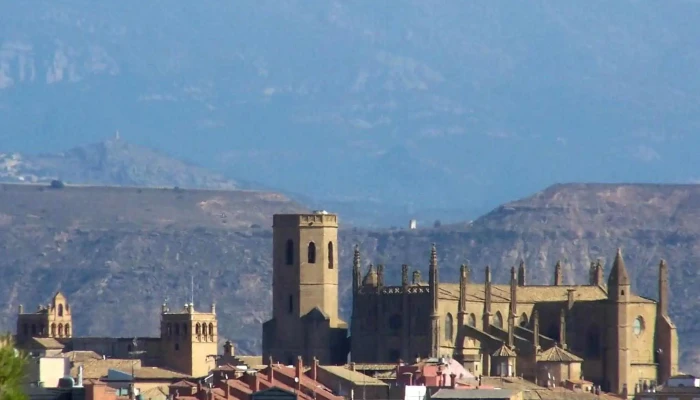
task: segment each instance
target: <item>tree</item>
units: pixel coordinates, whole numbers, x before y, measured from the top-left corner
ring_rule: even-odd
[[[0,336],[0,400],[27,400],[27,395],[23,392],[22,387],[25,375],[25,368],[27,361],[25,356],[16,350],[11,335]]]

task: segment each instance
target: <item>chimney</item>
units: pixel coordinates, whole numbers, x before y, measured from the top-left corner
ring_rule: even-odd
[[[18,308],[18,312],[19,314],[23,314],[23,306],[21,303]]]
[[[216,303],[213,302],[211,305],[211,314],[216,314]]]
[[[456,386],[456,379],[457,375],[455,373],[451,373],[450,376],[451,382],[450,380],[451,387],[453,390]]]
[[[77,376],[78,381],[76,386],[79,387],[83,387],[83,365],[80,365],[78,368],[78,378]]]
[[[164,302],[162,305],[161,311],[163,315],[164,314],[168,312],[167,304]]]
[[[298,355],[297,359],[296,368],[296,390],[299,391],[301,390],[301,381],[303,373],[303,364],[302,357]]]
[[[271,385],[274,386],[274,367],[272,357],[270,356],[268,360],[269,372],[269,377]]]
[[[351,362],[350,365],[350,370],[352,371],[356,371],[356,364],[355,362]]]
[[[314,355],[313,359],[312,374],[312,379],[315,381],[317,381],[319,361]]]

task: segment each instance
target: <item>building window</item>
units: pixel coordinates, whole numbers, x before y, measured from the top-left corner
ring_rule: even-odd
[[[293,313],[294,308],[293,307],[293,296],[291,295],[289,295],[288,300],[288,311],[289,313]]]
[[[214,328],[213,323],[209,323],[209,334],[212,338],[213,341],[214,332]]]
[[[453,339],[453,318],[451,314],[452,313],[447,313],[445,319],[445,330],[444,337],[446,341],[450,341],[450,343]]]
[[[476,317],[474,313],[470,314],[468,318],[468,322],[467,322],[469,326],[475,327],[476,325]]]
[[[66,337],[70,337],[70,324],[67,323],[65,326],[64,330],[65,334]]]
[[[526,327],[528,324],[528,318],[526,314],[524,312],[520,317],[519,322],[519,326],[522,327]]]
[[[179,336],[180,332],[180,328],[179,324],[175,324],[174,327],[175,335],[178,336]]]
[[[502,315],[499,310],[494,316],[493,325],[501,329],[503,328],[503,319]]]
[[[166,331],[167,329],[167,336],[172,336],[172,326],[169,322],[167,325]]]
[[[58,306],[58,316],[61,317],[63,316],[63,306],[64,305],[60,304]]]
[[[634,320],[633,325],[633,332],[636,336],[640,336],[644,330],[644,322],[643,317],[639,316]]]
[[[195,326],[195,332],[198,337],[201,334],[200,329],[200,325],[198,322]]]
[[[334,249],[333,242],[329,242],[328,245],[328,269],[333,269],[334,267]]]
[[[310,264],[315,264],[316,260],[316,247],[314,242],[310,242],[308,245],[307,256],[307,262]]]
[[[187,336],[188,328],[187,329],[187,324],[183,324],[182,326],[183,336]]]
[[[64,332],[63,328],[63,324],[60,324],[59,322],[58,329],[58,336],[61,337],[62,337]]]
[[[287,265],[293,265],[294,263],[294,244],[293,242],[290,238],[286,243],[285,256]]]

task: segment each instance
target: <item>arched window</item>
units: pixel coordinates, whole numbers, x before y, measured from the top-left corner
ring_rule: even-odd
[[[214,327],[213,323],[209,323],[209,334],[212,338],[213,341],[214,331]]]
[[[70,324],[67,323],[65,326],[64,330],[65,334],[66,337],[70,337]]]
[[[315,264],[316,260],[316,247],[314,242],[310,242],[308,245],[307,256],[307,262],[310,264]]]
[[[63,336],[63,324],[59,323],[58,328],[58,336],[61,337]]]
[[[444,329],[445,329],[444,337],[446,341],[450,341],[450,343],[453,339],[453,318],[451,314],[452,313],[447,313],[445,319],[445,325]]]
[[[196,335],[200,335],[201,334],[200,329],[200,324],[198,323],[195,325],[195,329]]]
[[[501,329],[503,328],[503,319],[502,315],[499,310],[494,316],[493,325]]]
[[[601,343],[600,330],[598,326],[594,324],[595,325],[590,326],[586,335],[586,344],[585,353],[588,358],[599,358],[601,354]]]
[[[63,316],[63,306],[64,305],[60,304],[58,306],[58,316]]]
[[[166,331],[167,329],[167,334],[168,336],[172,336],[172,326],[169,322],[167,325]]]
[[[475,327],[476,325],[476,317],[474,313],[470,314],[468,318],[468,322],[467,322],[469,326]]]
[[[633,332],[635,336],[640,336],[644,330],[644,322],[643,317],[639,316],[634,320],[633,325]]]
[[[286,243],[285,256],[287,265],[293,265],[294,263],[294,244],[293,242],[290,238]]]
[[[56,335],[56,324],[54,323],[53,322],[50,329],[50,333],[52,337],[55,337]]]
[[[519,322],[520,323],[518,323],[520,327],[526,327],[528,324],[528,318],[526,313],[523,313],[520,317]]]
[[[328,245],[328,269],[333,269],[334,267],[334,249],[333,242],[329,242]]]
[[[293,295],[289,295],[288,300],[288,309],[289,313],[293,313]]]

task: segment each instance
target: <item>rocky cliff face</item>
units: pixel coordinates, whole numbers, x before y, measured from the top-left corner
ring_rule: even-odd
[[[271,290],[271,215],[276,212],[297,212],[304,208],[272,195],[240,192],[228,200],[218,192],[158,190],[146,201],[138,200],[147,190],[126,189],[117,197],[97,189],[71,189],[65,192],[20,188],[6,185],[0,195],[0,272],[5,277],[0,284],[6,306],[0,314],[0,327],[13,329],[15,311],[20,302],[30,309],[34,304],[46,302],[58,288],[64,291],[73,305],[76,335],[134,335],[157,334],[159,305],[166,299],[175,306],[188,300],[190,273],[195,277],[195,302],[198,308],[216,300],[222,336],[234,340],[242,352],[260,352],[261,323],[270,316]],[[601,257],[608,270],[617,247],[623,248],[635,292],[656,299],[657,265],[662,257],[670,263],[671,313],[680,331],[684,369],[697,372],[700,358],[694,348],[700,323],[695,287],[700,283],[696,269],[700,254],[700,186],[646,185],[558,185],[524,199],[506,204],[469,224],[446,226],[436,229],[367,231],[359,229],[342,229],[340,234],[341,312],[349,316],[351,251],[355,242],[360,244],[364,262],[385,263],[389,281],[398,282],[403,262],[427,272],[430,243],[437,242],[442,280],[457,282],[459,265],[468,261],[480,281],[484,265],[494,266],[494,280],[506,282],[509,268],[523,258],[528,266],[529,282],[551,283],[556,260],[563,262],[565,282],[586,283],[589,262]]]

